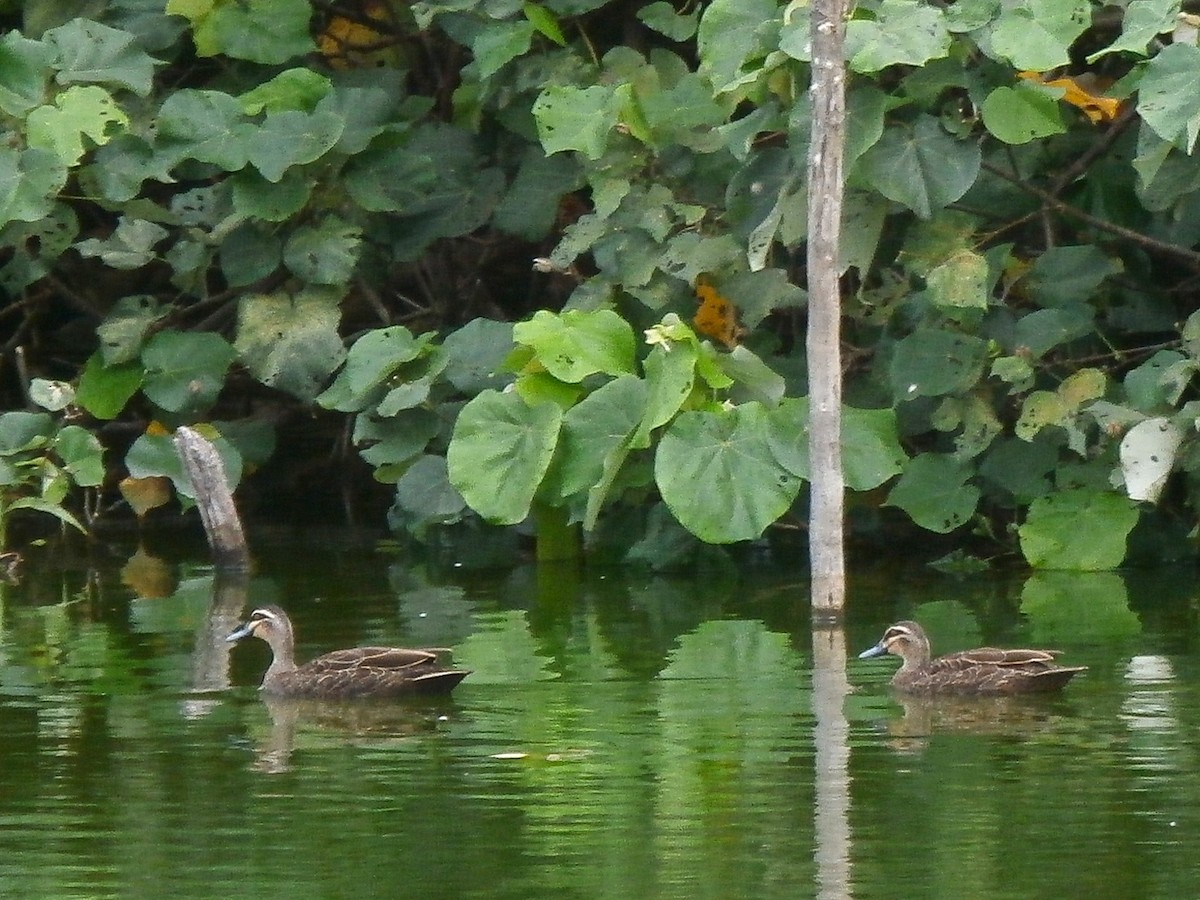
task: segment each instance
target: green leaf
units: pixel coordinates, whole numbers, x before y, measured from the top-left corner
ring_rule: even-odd
[[[981,478],[1011,495],[1016,502],[1026,504],[1048,493],[1051,487],[1050,476],[1058,463],[1058,447],[1050,441],[1028,441],[1017,438],[1007,438],[994,443],[978,469]]]
[[[142,354],[142,361],[145,368],[143,391],[152,402],[169,412],[192,414],[212,405],[224,384],[225,373],[235,357],[235,351],[222,337],[212,333],[187,333],[164,329],[147,342]]]
[[[1063,93],[1061,89],[1048,88],[1023,80],[1012,87],[1002,86],[991,92],[981,105],[980,110],[984,125],[991,134],[1007,144],[1016,145],[1024,144],[1036,139],[1065,132],[1057,95]]]
[[[247,295],[240,300],[237,336],[234,347],[242,361],[254,376],[267,385],[287,392],[306,401],[314,399],[329,376],[347,357],[339,332],[341,291],[311,287],[302,289],[295,296],[283,290],[270,294]]]
[[[577,187],[580,182],[580,171],[576,158],[570,155],[544,155],[539,147],[532,146],[526,154],[516,175],[493,215],[493,225],[513,235],[533,241],[540,240],[548,234],[554,225],[562,196]]]
[[[347,412],[363,409],[379,400],[385,391],[384,383],[404,365],[427,353],[431,338],[428,334],[415,338],[405,326],[393,326],[367,332],[354,343],[347,354],[346,363],[331,386],[315,400],[326,408]]]
[[[440,431],[441,421],[436,413],[427,409],[408,409],[386,419],[363,413],[356,417],[352,439],[362,458],[376,469],[376,479],[383,481],[393,481],[403,470],[396,471],[392,476],[378,470],[387,467],[390,473],[400,464],[407,463],[423,452],[428,444]]]
[[[1111,44],[1087,57],[1088,64],[1107,54],[1117,52],[1130,52],[1143,56],[1148,55],[1148,45],[1156,39],[1158,35],[1171,31],[1175,28],[1180,10],[1180,0],[1130,0],[1125,8],[1119,36]]]
[[[699,14],[695,11],[685,14],[678,13],[673,6],[663,0],[658,0],[638,9],[637,16],[646,26],[674,41],[688,41],[696,34]]]
[[[1124,267],[1119,258],[1106,254],[1099,246],[1089,244],[1052,247],[1046,250],[1036,259],[1027,276],[1027,290],[1040,305],[1050,307],[1085,303],[1094,299],[1097,289],[1107,277],[1123,272]]]
[[[1193,44],[1175,43],[1166,47],[1149,61],[1139,85],[1138,111],[1145,123],[1164,140],[1169,141],[1190,154],[1195,147],[1200,130],[1200,93],[1194,89],[1200,81],[1200,49]]]
[[[103,483],[106,473],[103,461],[103,447],[97,437],[86,429],[75,425],[66,425],[60,431],[54,440],[54,449],[76,484],[86,487],[98,486]]]
[[[122,216],[114,232],[105,239],[91,238],[75,243],[75,249],[84,257],[98,257],[107,265],[116,269],[129,270],[140,268],[155,260],[157,256],[154,246],[169,236],[170,232],[155,223],[140,219],[133,219]]]
[[[156,154],[166,157],[170,166],[186,158],[214,164],[227,171],[238,171],[247,165],[254,126],[245,121],[238,101],[228,94],[218,91],[184,89],[167,95],[160,108],[155,146]]]
[[[1173,405],[1170,395],[1172,393],[1168,375],[1174,366],[1186,361],[1186,357],[1176,351],[1160,350],[1149,359],[1127,373],[1123,383],[1130,405],[1141,411],[1151,411],[1166,406]]]
[[[696,372],[697,346],[690,343],[677,343],[668,347],[661,344],[653,348],[644,363],[645,378],[647,386],[644,409],[639,426],[631,439],[631,446],[638,449],[650,447],[650,433],[667,422],[676,415],[692,392]]]
[[[775,267],[768,267],[752,272],[741,272],[717,278],[715,284],[717,290],[737,307],[740,321],[748,331],[753,330],[770,314],[778,310],[802,308],[807,302],[807,291],[791,282],[787,270]]]
[[[21,411],[0,412],[0,457],[6,456],[44,446],[51,440],[55,429],[53,417],[46,413],[36,413]]]
[[[1036,568],[1096,571],[1117,568],[1123,562],[1126,552],[1126,539],[1138,520],[1138,512],[1133,502],[1115,493],[1076,489],[1056,493],[1036,500],[1030,505],[1025,523],[1018,530],[1022,552],[1029,564]]]
[[[932,59],[946,56],[950,47],[950,36],[941,10],[913,0],[882,0],[877,9],[875,19],[853,18],[846,24],[845,53],[851,69],[861,73],[873,73],[895,64],[920,66]]]
[[[1022,411],[1013,431],[1021,440],[1031,441],[1043,429],[1049,426],[1069,427],[1075,413],[1059,394],[1046,391],[1034,391],[1025,397],[1022,403]]]
[[[960,250],[931,271],[926,278],[931,302],[950,313],[962,309],[986,310],[988,303],[990,280],[987,262],[983,256],[968,250]]]
[[[80,376],[75,401],[97,419],[106,420],[116,419],[129,400],[141,387],[144,375],[142,366],[136,361],[111,365],[106,365],[101,351],[97,351],[88,360]]]
[[[149,95],[152,86],[155,61],[140,48],[134,35],[82,18],[76,18],[61,26],[47,31],[43,39],[58,48],[56,81],[61,84],[92,83],[112,84],[127,88],[140,96]]]
[[[84,143],[85,136],[97,146],[107,143],[117,130],[129,124],[128,117],[105,88],[95,86],[72,86],[56,96],[54,104],[39,107],[30,112],[26,121],[28,147],[42,149],[52,153],[68,166],[76,166],[88,148]]]
[[[841,436],[843,475],[847,488],[856,491],[866,491],[874,489],[902,471],[907,458],[899,443],[895,412],[891,409],[865,409],[843,406]]]
[[[320,285],[346,285],[351,279],[358,261],[361,243],[361,227],[346,222],[336,216],[328,216],[316,225],[299,227],[289,238],[284,247],[283,260],[294,275],[310,283]]]
[[[578,151],[590,159],[599,159],[604,153],[609,135],[617,123],[619,101],[612,87],[597,85],[584,89],[568,85],[550,85],[540,93],[532,108],[542,146],[548,154],[564,151]]]
[[[622,463],[628,452],[627,443],[642,418],[646,403],[646,382],[632,375],[623,375],[600,387],[566,412],[555,465],[558,497],[562,500],[589,490],[603,482],[607,470],[620,465],[613,454],[618,454]]]
[[[697,35],[697,49],[700,60],[700,73],[711,81],[716,94],[726,93],[753,82],[760,76],[762,59],[781,44],[775,33],[778,29],[781,10],[775,0],[713,0],[704,7]],[[808,29],[807,16],[802,14],[794,17],[806,36]]]
[[[929,218],[934,212],[959,199],[974,183],[980,170],[981,156],[979,144],[974,141],[958,141],[945,132],[937,120],[923,114],[912,129],[896,126],[888,128],[878,143],[866,152],[860,160],[860,179],[864,179],[883,195],[906,206],[922,218]]]
[[[799,452],[804,429],[796,403],[786,404],[770,411],[758,403],[747,403],[728,411],[712,412],[691,411],[680,414],[662,436],[655,459],[655,479],[664,500],[677,520],[700,539],[715,544],[755,539],[792,506],[802,482],[799,472],[805,462]]]
[[[211,3],[192,0],[167,0],[166,13],[187,17],[193,23],[193,39],[199,56],[223,55],[266,65],[277,65],[316,49],[308,30],[313,8],[307,0],[241,0],[235,3]]]
[[[310,112],[332,91],[332,83],[327,76],[306,68],[291,68],[239,95],[237,100],[243,114],[251,116],[264,112],[281,112],[287,110]]]
[[[1019,320],[1013,333],[1014,347],[1019,348],[1022,354],[1034,359],[1038,359],[1054,348],[1089,335],[1095,330],[1094,317],[1097,308],[1087,303],[1078,303],[1071,306],[1033,311]]]
[[[165,312],[157,300],[149,295],[133,295],[120,298],[97,329],[104,365],[111,366],[128,362],[138,357],[145,335],[149,328],[162,318]]]
[[[479,76],[485,79],[489,78],[505,65],[528,51],[535,31],[535,25],[529,21],[513,21],[509,22],[492,22],[477,32],[471,45],[472,54],[479,69]]]
[[[526,2],[522,8],[524,15],[536,28],[539,33],[561,47],[565,47],[567,42],[555,14],[545,6],[541,4]]]
[[[396,483],[395,502],[389,513],[389,522],[394,527],[398,523],[420,540],[430,526],[452,524],[461,520],[467,506],[463,498],[449,481],[446,459],[439,456],[423,456],[411,465]]]
[[[268,181],[278,182],[290,167],[313,162],[323,156],[336,145],[346,122],[342,117],[331,111],[323,110],[312,114],[296,111],[268,113],[262,124],[254,131],[249,147],[249,161]]]
[[[232,186],[232,199],[234,210],[240,215],[269,222],[283,222],[299,213],[309,201],[314,185],[313,179],[300,168],[289,169],[279,182],[270,182],[254,169],[245,168],[230,179]],[[277,240],[272,234],[271,241],[277,244]]]
[[[12,221],[37,222],[53,214],[56,194],[65,186],[68,174],[67,164],[57,153],[34,148],[23,151],[0,146],[0,225]]]
[[[70,383],[36,377],[30,380],[29,389],[29,399],[38,406],[51,412],[60,412],[75,401],[75,390]]]
[[[1012,3],[1006,3],[999,19],[991,28],[990,53],[1007,60],[1018,70],[1046,71],[1070,63],[1070,48],[1077,38],[1092,24],[1092,8],[1089,0],[1018,0]]]
[[[500,389],[512,380],[511,375],[503,371],[503,363],[514,348],[512,323],[476,318],[447,335],[442,346],[448,357],[443,377],[463,394],[474,395],[488,388]]]
[[[730,353],[719,353],[708,345],[703,348],[698,372],[711,387],[717,388],[707,376],[703,364],[705,358],[710,359],[724,375],[733,380],[729,398],[735,402],[759,401],[769,408],[775,408],[784,398],[787,386],[784,378],[771,369],[761,358],[743,345],[736,346]]]
[[[949,454],[925,453],[909,460],[899,481],[889,494],[886,505],[901,508],[921,527],[937,533],[948,533],[966,523],[974,515],[980,495],[979,489],[968,483],[974,469]]]
[[[44,42],[27,39],[18,30],[10,30],[0,38],[0,111],[16,118],[22,118],[30,110],[43,102],[56,50]]]
[[[22,497],[8,504],[7,510],[24,509],[40,512],[50,515],[81,532],[87,532],[84,527],[71,513],[61,506],[61,502],[35,497]]]
[[[898,341],[894,349],[890,365],[890,378],[894,394],[899,400],[909,400],[922,396],[940,396],[964,391],[976,384],[982,375],[987,349],[986,342],[973,336],[939,329],[921,328]]]
[[[488,390],[476,396],[459,413],[447,454],[450,481],[470,506],[486,520],[499,524],[516,524],[527,518],[534,497],[549,466],[559,439],[563,411],[554,403],[544,403],[531,407],[515,393],[504,393]]]
[[[276,231],[258,223],[244,222],[225,235],[220,245],[219,258],[221,272],[231,286],[243,287],[268,277],[278,268],[282,260],[282,248]]]
[[[533,349],[538,362],[553,376],[563,382],[578,383],[591,374],[601,373],[615,376],[634,372],[635,337],[629,323],[614,311],[601,309],[596,311],[568,310],[558,315],[541,309],[530,320],[516,324],[513,329],[514,340]]]

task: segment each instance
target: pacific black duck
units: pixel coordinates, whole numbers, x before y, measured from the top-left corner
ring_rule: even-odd
[[[246,622],[228,636],[226,640],[233,642],[252,636],[264,640],[273,650],[273,661],[264,676],[260,689],[269,694],[281,696],[338,699],[447,693],[469,674],[468,670],[450,668],[442,664],[441,656],[450,651],[438,649],[411,649],[380,647],[363,647],[334,651],[297,666],[294,659],[294,634],[288,615],[279,606],[269,605],[255,609]]]
[[[902,621],[890,626],[876,645],[860,654],[860,659],[890,654],[900,657],[903,663],[892,679],[892,686],[901,691],[914,694],[1002,695],[1055,691],[1062,688],[1076,673],[1086,670],[1086,666],[1066,667],[1056,665],[1054,658],[1059,651],[1035,649],[1002,649],[989,647],[957,652],[933,659],[928,638],[920,625],[912,621]]]

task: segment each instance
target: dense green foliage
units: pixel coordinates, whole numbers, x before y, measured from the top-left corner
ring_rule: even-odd
[[[807,6],[764,0],[631,4],[593,0],[324,4],[298,0],[148,4],[139,0],[98,0],[67,21],[60,4],[34,0],[0,40],[0,253],[6,375],[20,358],[90,423],[135,422],[146,434],[108,465],[140,478],[172,474],[150,423],[213,422],[231,455],[267,462],[273,437],[234,397],[264,395],[354,415],[354,441],[380,481],[397,484],[393,523],[418,535],[474,512],[505,525],[551,509],[593,530],[617,506],[649,511],[636,529],[621,519],[626,548],[645,533],[676,542],[680,526],[709,543],[754,539],[798,502],[804,475],[803,255],[809,122]],[[958,0],[863,0],[848,26],[848,196],[844,242],[848,476],[855,491],[889,485],[884,505],[930,531],[980,534],[1044,567],[1111,568],[1152,545],[1158,558],[1184,555],[1200,482],[1193,375],[1200,365],[1200,316],[1194,316],[1200,240],[1200,50],[1178,0]],[[691,326],[698,284],[738,310],[739,327]],[[43,496],[27,477],[3,470],[6,498]]]

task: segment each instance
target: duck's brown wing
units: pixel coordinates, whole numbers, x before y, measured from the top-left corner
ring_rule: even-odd
[[[302,667],[316,673],[329,673],[358,670],[365,668],[408,672],[415,668],[424,668],[436,666],[440,660],[437,650],[384,647],[360,647],[331,652],[316,658]]]
[[[1075,675],[1087,667],[1063,667],[1054,663],[1054,652],[1041,650],[1010,650],[995,648],[981,648],[947,655],[931,661],[919,677],[923,690],[987,694],[1023,693],[1055,690],[1061,687]]]
[[[337,657],[332,661],[322,657],[316,660],[320,665],[307,664],[273,679],[269,690],[283,695],[333,699],[344,699],[366,697],[384,698],[415,694],[447,693],[469,674],[468,670],[448,669],[436,664],[436,658],[416,661],[401,667],[382,667],[365,664],[362,660],[353,665],[341,664],[345,661]]]

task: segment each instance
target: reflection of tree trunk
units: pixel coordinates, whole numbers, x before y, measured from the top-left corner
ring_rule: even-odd
[[[839,628],[814,628],[813,637],[813,700],[815,719],[815,859],[817,867],[818,898],[847,898],[851,896],[850,833],[849,818],[849,762],[848,725],[844,710],[844,703],[849,691],[846,669],[845,633]]]
[[[248,582],[245,574],[217,572],[215,582],[213,600],[205,620],[197,631],[195,647],[193,653],[193,689],[198,692],[226,690],[229,686],[229,645],[225,639],[236,627],[241,617],[247,600]]]
[[[249,552],[223,463],[214,445],[193,429],[181,426],[177,429],[174,441],[192,485],[194,495],[214,558],[216,570],[213,600],[204,623],[198,631],[193,658],[193,687],[198,692],[223,690],[229,687],[229,646],[225,639],[235,628],[246,601],[248,588]]]

